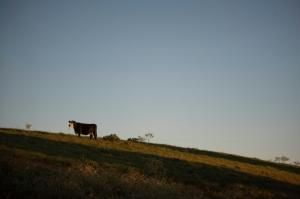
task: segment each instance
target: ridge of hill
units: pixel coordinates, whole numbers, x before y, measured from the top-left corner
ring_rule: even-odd
[[[300,194],[300,168],[290,165],[279,164],[246,157],[167,145],[124,141],[106,141],[102,139],[90,140],[86,137],[80,137],[59,133],[0,128],[0,149],[1,153],[0,160],[0,198],[53,198],[169,198],[298,198]]]

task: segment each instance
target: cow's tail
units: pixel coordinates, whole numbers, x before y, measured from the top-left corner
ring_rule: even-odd
[[[95,127],[94,138],[96,141],[97,137],[97,125]]]

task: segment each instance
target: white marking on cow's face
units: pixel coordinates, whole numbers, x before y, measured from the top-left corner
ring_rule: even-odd
[[[74,123],[73,122],[69,122],[69,125],[68,123],[69,128],[74,128]]]

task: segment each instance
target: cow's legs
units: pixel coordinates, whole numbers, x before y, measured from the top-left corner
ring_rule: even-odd
[[[96,140],[97,138],[97,130],[95,129],[94,133],[93,131],[94,135],[94,139]]]
[[[90,139],[92,139],[92,133],[90,133]]]

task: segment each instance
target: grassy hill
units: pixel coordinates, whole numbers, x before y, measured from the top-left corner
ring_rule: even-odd
[[[0,132],[0,198],[128,198],[300,198],[300,168],[232,155],[165,145],[118,141],[90,140],[86,137],[78,137],[70,135],[2,128]]]

